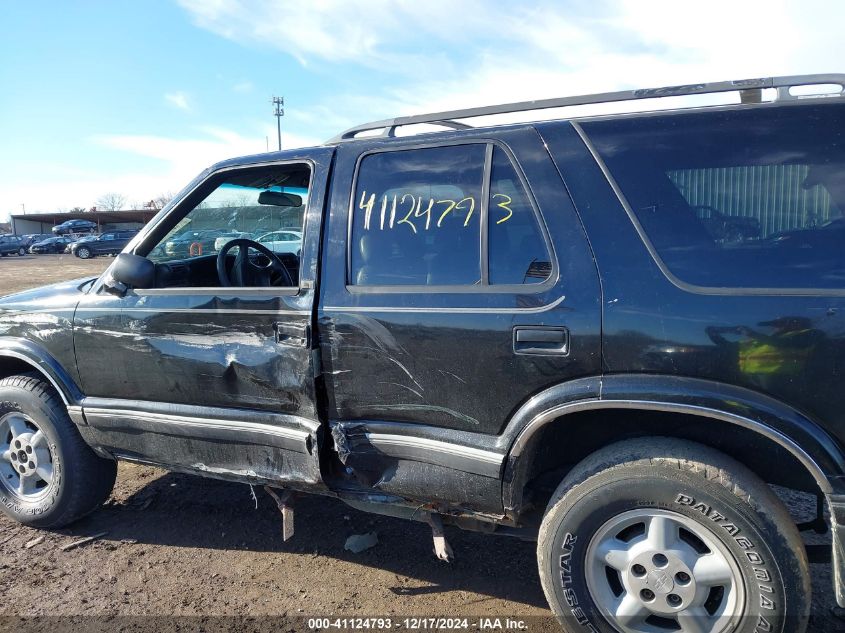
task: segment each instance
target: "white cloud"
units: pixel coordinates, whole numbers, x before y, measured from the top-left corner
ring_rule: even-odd
[[[797,3],[780,0],[712,0],[707,3],[684,3],[673,0],[601,0],[593,3],[544,1],[515,3],[464,1],[371,0],[364,5],[336,0],[317,0],[307,3],[271,0],[178,0],[200,26],[236,42],[260,43],[283,51],[306,64],[352,63],[383,72],[380,90],[348,95],[332,95],[330,102],[312,105],[307,113],[288,108],[288,113],[298,124],[324,138],[353,122],[421,112],[622,89],[783,74],[826,72],[845,54],[845,42],[837,32],[845,14],[845,5],[814,0]]]
[[[144,171],[134,170],[111,176],[75,167],[70,169],[62,165],[43,165],[31,180],[22,179],[3,185],[2,200],[10,202],[4,210],[19,214],[21,203],[15,201],[26,201],[26,211],[48,211],[75,206],[91,207],[105,193],[113,191],[125,195],[130,203],[146,201],[164,192],[180,190],[205,168],[218,161],[236,156],[263,153],[269,144],[271,150],[275,148],[276,130],[271,124],[254,136],[246,136],[222,127],[206,127],[198,129],[196,136],[181,138],[173,138],[151,135],[103,135],[88,140],[101,147],[104,153],[112,150],[158,160],[158,165]],[[288,149],[319,144],[319,139],[284,133],[282,137],[283,146]],[[52,176],[48,179],[39,178],[45,169]]]
[[[665,0],[632,0],[489,2],[481,0],[373,0],[363,3],[334,0],[178,0],[197,25],[234,42],[261,46],[288,54],[327,79],[361,77],[355,88],[335,89],[322,101],[308,103],[309,94],[301,94],[287,109],[282,128],[295,129],[303,136],[284,135],[284,147],[313,145],[358,122],[431,111],[613,90],[748,77],[834,71],[845,55],[845,41],[838,32],[845,16],[845,4],[808,0],[799,3],[782,0],[715,0],[696,4]],[[260,152],[275,146],[276,128],[270,121],[235,131],[219,127],[205,127],[184,138],[128,134],[100,136],[92,140],[104,149],[155,159],[159,166],[151,172],[135,172],[108,179],[76,169],[71,173],[52,168],[47,186],[42,179],[9,183],[1,193],[12,209],[23,200],[29,209],[91,204],[105,191],[117,191],[140,201],[164,191],[179,189],[210,162],[237,155]],[[180,91],[164,94],[164,99],[178,109],[191,110],[190,95]],[[228,81],[234,93],[255,90],[250,81],[234,77]],[[553,112],[534,114],[534,118],[552,118]],[[510,120],[533,118],[516,114]]]
[[[468,19],[472,15],[472,25],[489,24],[491,29],[502,27],[486,17],[487,5],[481,0],[461,0],[459,7],[449,0],[429,0],[425,2],[410,0],[369,0],[366,4],[341,0],[315,0],[308,2],[265,0],[244,1],[240,0],[179,0],[179,4],[189,12],[197,25],[239,43],[261,44],[282,50],[296,58],[304,65],[315,59],[333,62],[351,61],[368,65],[380,65],[408,58],[407,51],[402,55],[395,53],[399,46],[409,50],[409,40],[449,38],[472,34],[467,32]]]
[[[164,99],[173,106],[185,111],[190,111],[190,107],[187,95],[183,92],[176,92],[172,93],[167,93],[164,95]]]

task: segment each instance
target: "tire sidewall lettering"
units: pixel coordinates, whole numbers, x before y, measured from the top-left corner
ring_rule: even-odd
[[[53,440],[52,430],[39,420],[39,426],[48,439],[48,446],[52,456],[54,472],[53,479],[48,495],[35,501],[29,502],[7,492],[4,488],[0,489],[0,505],[13,514],[22,517],[38,517],[50,511],[58,502],[61,493],[64,476],[60,449],[57,443]],[[18,412],[30,415],[26,408],[18,401],[10,400],[2,400],[0,404],[0,417],[10,412]]]
[[[655,497],[648,500],[639,498],[643,489],[636,496],[614,494],[605,487],[582,493],[581,499],[591,496],[608,497],[601,509],[591,515],[578,510],[579,499],[560,520],[553,541],[552,577],[558,600],[558,613],[562,612],[570,627],[576,622],[582,631],[597,632],[613,631],[588,591],[585,578],[587,548],[593,535],[609,519],[627,510],[655,508],[675,512],[695,520],[727,546],[740,568],[745,589],[746,612],[752,619],[738,629],[744,633],[770,633],[784,630],[785,588],[765,539],[746,518],[728,508],[708,491],[677,486],[680,482],[671,482],[651,476],[648,483],[641,481],[637,486],[661,486]],[[619,488],[623,482],[616,481],[611,483]]]

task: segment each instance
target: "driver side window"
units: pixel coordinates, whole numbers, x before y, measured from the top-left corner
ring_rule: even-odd
[[[176,208],[158,233],[162,237],[154,240],[145,256],[156,265],[156,288],[235,286],[240,287],[283,286],[298,286],[305,213],[309,193],[310,171],[308,164],[287,164],[225,172],[213,178]]]

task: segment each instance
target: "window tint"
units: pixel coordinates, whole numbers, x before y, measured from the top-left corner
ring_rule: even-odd
[[[463,285],[480,283],[480,229],[481,197],[486,145],[472,144],[369,154],[361,161],[353,199],[350,280],[351,284],[376,285]]]
[[[663,115],[583,123],[583,127],[614,176],[648,237],[669,269],[684,282],[713,287],[842,288],[845,283],[845,160],[845,108],[834,103],[794,107],[745,109],[703,113]]]
[[[512,163],[505,152],[500,147],[494,147],[491,174],[488,227],[489,263],[489,280],[491,284],[532,284],[544,282],[551,274],[551,262],[533,207]]]

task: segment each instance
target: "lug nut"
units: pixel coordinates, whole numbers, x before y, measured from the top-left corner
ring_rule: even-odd
[[[646,575],[646,571],[645,567],[640,564],[634,564],[631,569],[632,574],[637,577],[642,577]]]
[[[649,602],[654,601],[655,595],[651,590],[646,588],[641,591],[640,595],[643,600]]]
[[[17,454],[15,453],[11,453],[11,457],[12,461],[17,461]]]
[[[32,447],[28,445],[26,448],[27,455],[28,454],[32,454],[33,450]]]
[[[34,462],[30,461],[28,464],[28,468],[33,469],[35,469],[35,465]]]
[[[688,573],[681,571],[683,572],[679,572],[675,575],[675,579],[678,584],[685,585],[689,583],[691,579]]]
[[[668,564],[668,559],[665,555],[658,553],[653,556],[652,561],[654,565],[660,568],[666,567]]]
[[[673,594],[669,594],[667,597],[667,601],[670,606],[674,607],[681,606],[682,600],[679,595]]]

